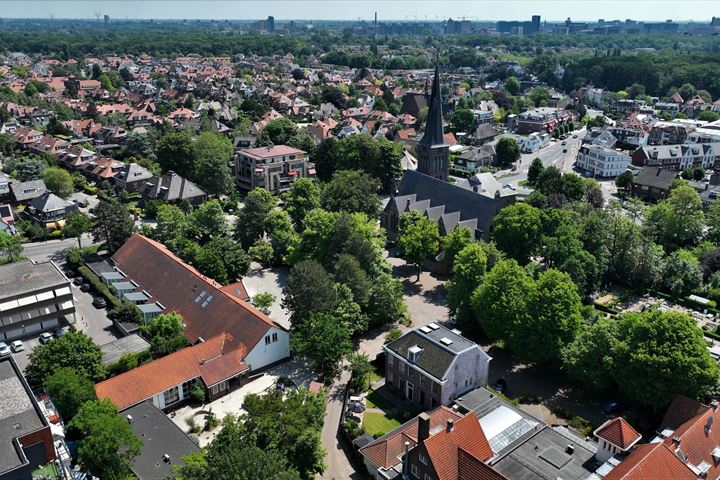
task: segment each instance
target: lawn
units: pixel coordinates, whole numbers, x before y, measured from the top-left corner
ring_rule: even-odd
[[[366,399],[367,408],[377,408],[383,410],[390,410],[395,406],[384,397],[375,391],[371,389]]]
[[[400,426],[400,422],[394,419],[389,418],[380,413],[372,412],[366,412],[363,417],[363,427],[365,432],[376,437],[383,435]]]
[[[60,480],[61,478],[60,474],[57,468],[54,464],[50,463],[44,467],[40,468],[32,473],[33,478],[38,477],[44,476],[52,480]]]

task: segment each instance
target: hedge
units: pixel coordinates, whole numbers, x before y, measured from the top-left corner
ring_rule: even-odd
[[[78,271],[97,292],[113,307],[119,307],[121,303],[120,299],[111,293],[109,289],[105,285],[87,266],[83,265],[78,268]]]

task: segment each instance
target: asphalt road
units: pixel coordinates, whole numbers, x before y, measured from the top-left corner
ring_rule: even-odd
[[[65,250],[70,247],[78,247],[77,239],[60,239],[29,243],[24,244],[23,255],[28,258],[37,262],[44,262],[52,260],[56,263],[64,263],[65,256],[64,255]],[[81,242],[83,247],[91,245],[92,241],[90,236],[86,234],[82,237]]]

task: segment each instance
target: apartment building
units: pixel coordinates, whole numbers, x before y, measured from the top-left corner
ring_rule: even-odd
[[[603,146],[590,144],[581,146],[577,154],[576,166],[580,169],[594,177],[611,178],[618,176],[627,170],[630,160],[629,156],[621,150],[609,148]]]
[[[235,169],[236,186],[244,190],[250,190],[260,187],[264,188],[274,194],[279,194],[289,190],[293,182],[299,178],[316,176],[314,164],[310,162],[306,152],[286,145],[241,149],[236,156]]]

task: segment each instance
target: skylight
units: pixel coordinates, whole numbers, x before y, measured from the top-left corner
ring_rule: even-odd
[[[439,329],[439,325],[433,322],[434,323],[430,323],[426,326],[433,330],[435,330]]]
[[[442,343],[446,345],[450,345],[454,342],[453,341],[446,337],[444,337],[439,341]]]

